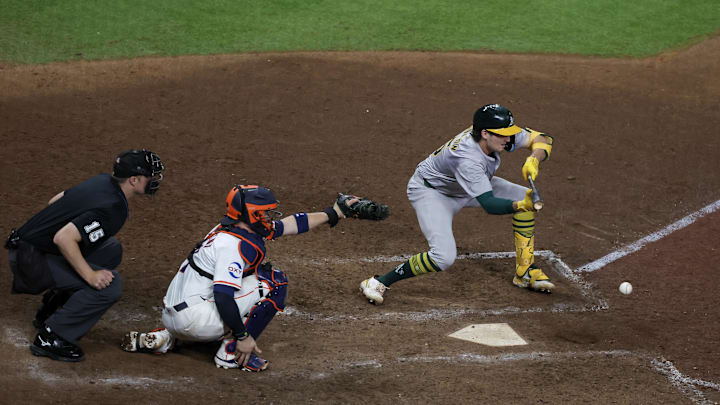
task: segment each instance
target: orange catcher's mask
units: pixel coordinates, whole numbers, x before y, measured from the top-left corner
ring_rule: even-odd
[[[253,231],[265,238],[271,238],[274,231],[273,221],[278,220],[282,217],[282,213],[277,210],[279,203],[270,189],[254,185],[236,185],[231,189],[226,198],[226,216],[220,221],[221,225],[228,226],[240,221],[244,222],[249,225]]]

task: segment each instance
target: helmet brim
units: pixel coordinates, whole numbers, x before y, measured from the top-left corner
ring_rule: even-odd
[[[227,226],[232,225],[241,221],[238,219],[234,219],[228,216],[224,216],[220,221],[220,224],[224,226]]]
[[[486,128],[486,131],[490,132],[497,135],[504,136],[510,136],[515,135],[521,132],[522,130],[521,128],[516,125],[512,125],[512,126],[504,128],[496,128],[490,129]]]

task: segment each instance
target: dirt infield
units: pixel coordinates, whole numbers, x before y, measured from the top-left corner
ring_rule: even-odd
[[[254,403],[719,403],[720,391],[717,242],[720,216],[712,204],[720,199],[717,157],[720,153],[720,38],[714,38],[687,50],[650,59],[632,60],[526,55],[435,53],[299,53],[175,58],[25,66],[0,66],[0,231],[22,224],[57,192],[95,174],[109,171],[115,153],[139,146],[156,151],[167,164],[166,180],[157,198],[132,200],[130,220],[118,236],[124,245],[124,296],[81,342],[88,358],[74,365],[31,356],[27,347],[35,332],[30,324],[40,298],[5,294],[1,310],[3,371],[0,382],[7,403],[87,401],[156,403],[230,400]],[[225,193],[235,183],[262,184],[273,188],[285,213],[322,210],[339,190],[369,196],[392,205],[393,215],[382,223],[353,221],[268,243],[268,258],[290,276],[288,310],[273,321],[258,342],[271,366],[260,375],[215,369],[212,359],[216,347],[194,345],[164,356],[126,354],[118,347],[124,331],[158,327],[163,292],[186,253],[223,213]],[[537,249],[546,253],[538,259],[559,287],[552,295],[535,294],[512,287],[512,259],[499,253],[513,250],[510,220],[470,210],[460,214],[454,226],[460,258],[450,271],[396,283],[381,307],[367,305],[356,289],[368,275],[387,272],[407,255],[427,250],[404,188],[417,162],[469,124],[475,108],[490,101],[510,106],[519,124],[550,133],[556,141],[551,161],[542,164],[537,183],[547,205],[537,219]],[[469,324],[506,322],[530,344],[503,348],[481,346],[446,336]],[[525,152],[506,154],[499,175],[518,183]],[[659,238],[614,261],[601,259],[651,234]],[[11,290],[6,250],[0,250],[0,290]],[[658,232],[705,207],[712,207],[676,232]],[[620,296],[616,286],[626,279],[636,288],[631,296]],[[578,271],[600,259],[595,271]]]

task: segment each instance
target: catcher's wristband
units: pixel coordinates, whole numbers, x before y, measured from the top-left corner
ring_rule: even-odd
[[[246,339],[250,336],[248,332],[246,331],[244,331],[240,333],[234,333],[233,336],[236,341],[242,341]]]
[[[337,213],[334,208],[331,206],[325,209],[322,211],[328,215],[328,222],[330,226],[330,227],[334,227],[338,222],[339,221],[339,217]]]

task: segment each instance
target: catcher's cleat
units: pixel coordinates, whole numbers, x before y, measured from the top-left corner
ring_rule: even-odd
[[[363,281],[360,285],[360,289],[369,302],[378,305],[382,304],[384,300],[383,295],[388,288],[383,284],[382,284],[375,276]]]
[[[522,277],[514,276],[513,280],[513,284],[522,288],[528,288],[537,291],[550,293],[555,286],[550,280],[548,276],[544,274],[542,270],[538,268],[533,264],[528,269]]]
[[[133,352],[165,353],[174,347],[175,340],[169,332],[163,328],[159,328],[147,333],[144,333],[133,331],[126,333],[121,344],[121,347],[124,351]]]
[[[80,347],[72,343],[67,341],[55,333],[46,325],[42,325],[34,341],[30,346],[31,353],[36,356],[42,356],[49,357],[54,360],[73,362],[77,362],[84,359],[84,353]]]
[[[261,372],[268,368],[269,362],[261,358],[252,352],[246,366],[242,366],[236,359],[237,357],[234,351],[235,349],[235,341],[231,339],[226,339],[219,349],[214,359],[217,368],[230,369],[242,369],[242,371],[253,372]]]

